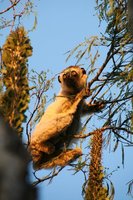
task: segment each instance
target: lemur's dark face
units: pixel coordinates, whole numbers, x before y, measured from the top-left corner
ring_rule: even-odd
[[[80,91],[86,86],[87,78],[86,72],[84,68],[80,68],[79,66],[71,66],[69,67],[64,70],[63,71],[58,78],[58,79],[61,84],[62,90],[68,92],[69,94],[69,92],[73,94],[74,94]]]

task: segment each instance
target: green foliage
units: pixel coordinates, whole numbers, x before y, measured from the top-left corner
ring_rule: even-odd
[[[28,107],[29,99],[29,90],[27,72],[28,74],[28,57],[32,55],[32,48],[30,44],[30,41],[23,27],[21,27],[12,32],[11,32],[3,46],[2,61],[3,61],[1,73],[2,74],[2,78],[5,89],[4,96],[3,94],[2,101],[2,107],[4,118],[9,122],[10,126],[16,129],[19,135],[22,133],[22,122],[24,122],[26,118],[25,114],[24,114]]]
[[[104,111],[98,116],[92,115],[92,117],[89,121],[89,128],[94,119],[98,121],[101,128],[106,127],[104,138],[104,145],[108,147],[109,145],[114,147],[113,150],[116,151],[120,143],[122,144],[122,165],[124,162],[125,157],[124,152],[125,145],[133,145],[132,139],[133,131],[133,108],[132,104],[133,100],[133,52],[132,37],[129,31],[128,16],[127,4],[127,0],[116,1],[114,0],[96,0],[97,5],[96,8],[100,22],[100,24],[104,21],[105,31],[98,36],[91,37],[83,42],[70,51],[67,59],[74,55],[75,56],[76,64],[83,65],[87,69],[89,84],[91,92],[89,103],[91,103],[95,100],[105,100],[106,107]],[[89,172],[89,176],[87,184],[86,193],[86,199],[99,199],[97,190],[98,189],[97,183],[98,179],[102,189],[106,194],[106,192],[102,186],[102,178],[101,183],[97,176],[101,174],[100,168],[96,170],[95,162],[97,158],[92,152],[90,152],[91,160],[89,160],[89,156],[85,156],[85,158],[82,162],[83,164],[81,171],[85,171],[88,163],[90,165]],[[114,194],[113,183],[110,184],[111,190],[111,195],[109,199],[113,199]],[[91,145],[91,151],[95,145],[99,143],[94,140],[93,139]],[[96,123],[94,124],[95,128],[99,128]],[[99,147],[97,146],[95,153]],[[100,67],[98,62],[101,62]]]
[[[91,102],[96,98],[101,99],[105,99],[108,105],[108,109],[106,113],[102,116],[102,119],[109,118],[105,124],[116,126],[124,128],[125,132],[130,133],[131,129],[132,109],[131,100],[133,96],[133,62],[132,55],[133,51],[132,42],[132,38],[128,30],[128,20],[127,1],[125,0],[120,1],[110,0],[97,0],[97,5],[96,10],[98,13],[99,18],[101,22],[104,21],[106,26],[105,29],[105,33],[99,36],[95,36],[87,39],[69,52],[68,58],[75,54],[76,64],[81,65],[83,62],[85,66],[86,64],[86,69],[88,69],[89,80],[92,79],[90,82],[92,96],[90,102]],[[97,61],[101,61],[101,66],[97,66]],[[112,113],[111,115],[108,113]]]

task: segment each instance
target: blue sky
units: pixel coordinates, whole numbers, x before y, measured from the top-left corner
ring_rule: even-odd
[[[66,57],[65,52],[71,49],[77,45],[81,42],[84,41],[85,37],[89,37],[93,35],[97,35],[105,29],[98,26],[99,24],[97,16],[96,17],[94,7],[96,2],[92,0],[54,0],[41,0],[37,2],[37,14],[38,22],[37,27],[35,31],[29,34],[33,48],[33,55],[30,59],[29,66],[31,70],[33,68],[38,71],[49,69],[53,75],[59,72],[67,66],[76,63],[73,59],[66,63],[65,61]],[[73,172],[66,170],[70,168],[66,168],[55,178],[51,184],[48,184],[48,182],[43,183],[39,185],[39,200],[81,200],[83,199],[81,193],[82,189],[82,185],[84,182],[83,175],[81,174],[72,175]],[[131,198],[126,195],[127,189],[126,183],[131,180],[133,176],[132,172],[133,166],[132,157],[132,153],[129,147],[125,149],[125,167],[123,168],[121,164],[122,159],[121,156],[121,152],[120,147],[116,153],[110,152],[106,149],[103,154],[103,162],[105,167],[109,167],[108,173],[116,169],[120,165],[120,169],[112,174],[111,179],[115,187],[116,191],[115,200],[130,200]],[[30,27],[30,24],[33,24],[33,21],[31,17],[27,17],[24,22],[25,27]],[[59,85],[55,84],[53,92],[59,90]],[[47,172],[41,171],[42,176]],[[105,51],[103,51],[103,55],[105,55]]]
[[[97,28],[98,22],[95,17],[93,17],[94,11],[93,9],[94,5],[93,1],[89,1],[85,0],[81,2],[82,1],[62,1],[58,0],[56,1],[46,1],[38,3],[38,25],[36,31],[33,33],[31,33],[32,44],[34,47],[34,59],[36,59],[36,66],[43,65],[51,69],[53,72],[62,70],[65,66],[70,65],[65,63],[66,56],[63,54],[84,40],[85,37],[93,35],[97,35],[99,31]]]

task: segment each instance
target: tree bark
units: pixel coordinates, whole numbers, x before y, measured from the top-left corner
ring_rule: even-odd
[[[28,175],[27,171],[29,158],[28,154],[21,141],[13,129],[10,128],[8,124],[5,123],[1,117],[0,118],[0,200],[36,200],[36,192],[35,188],[33,189],[28,180]]]

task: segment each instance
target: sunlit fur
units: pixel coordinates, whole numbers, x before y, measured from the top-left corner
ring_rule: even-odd
[[[78,157],[82,155],[81,149],[79,148],[72,149],[73,135],[78,134],[81,126],[80,121],[81,116],[91,111],[96,111],[99,109],[101,109],[100,104],[96,105],[90,105],[86,104],[85,100],[85,96],[89,96],[89,91],[87,87],[87,75],[85,72],[85,70],[77,66],[70,66],[61,72],[58,78],[61,86],[61,89],[54,102],[48,106],[45,112],[40,121],[37,125],[31,137],[30,146],[30,150],[33,161],[33,165],[35,169],[50,168],[58,166],[65,166],[76,159]]]

